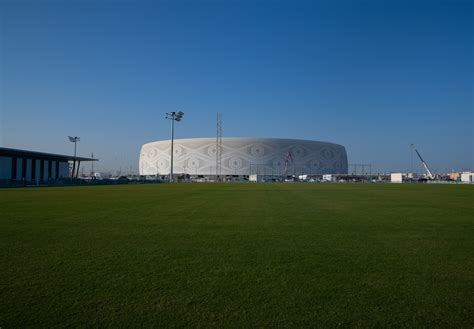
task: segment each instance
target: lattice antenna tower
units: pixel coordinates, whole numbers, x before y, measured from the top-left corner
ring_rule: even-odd
[[[222,170],[222,114],[218,112],[217,114],[216,127],[216,180],[219,181],[220,179],[221,174]]]

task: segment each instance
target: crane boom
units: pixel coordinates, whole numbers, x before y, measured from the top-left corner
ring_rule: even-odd
[[[428,176],[430,179],[434,179],[435,177],[432,173],[428,166],[421,156],[419,152],[418,152],[416,148],[414,149],[416,153],[421,161],[423,166],[426,171]]]

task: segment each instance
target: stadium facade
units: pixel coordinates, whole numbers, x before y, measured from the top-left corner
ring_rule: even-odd
[[[270,175],[274,176],[301,175],[347,174],[348,168],[347,154],[344,146],[325,142],[305,140],[266,138],[222,138],[221,148],[221,166],[220,175],[244,176],[255,175]],[[215,138],[193,138],[191,139],[174,139],[174,145],[173,172],[177,174],[188,174],[192,176],[213,176],[217,174],[216,154],[218,154],[218,144]],[[139,164],[140,175],[168,175],[170,171],[170,160],[171,140],[164,140],[144,144],[141,149]]]

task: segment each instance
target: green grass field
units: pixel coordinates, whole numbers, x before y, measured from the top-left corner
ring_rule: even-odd
[[[474,186],[449,185],[331,184],[178,184],[6,189],[0,191],[0,328],[65,326],[148,327],[332,327],[439,327],[474,328]]]

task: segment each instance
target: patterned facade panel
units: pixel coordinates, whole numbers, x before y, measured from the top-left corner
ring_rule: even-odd
[[[311,175],[330,174],[346,174],[348,169],[347,155],[344,147],[337,144],[316,141],[266,138],[223,138],[221,152],[221,175],[243,175],[258,174],[262,175],[307,174]],[[197,138],[195,139],[178,139],[174,141],[173,160],[174,173],[178,174],[183,173],[193,175],[216,175],[216,156],[217,150],[215,138]],[[168,139],[145,144],[141,147],[139,166],[141,175],[169,175],[171,165],[170,156],[171,143]],[[292,155],[288,161],[288,154]]]

